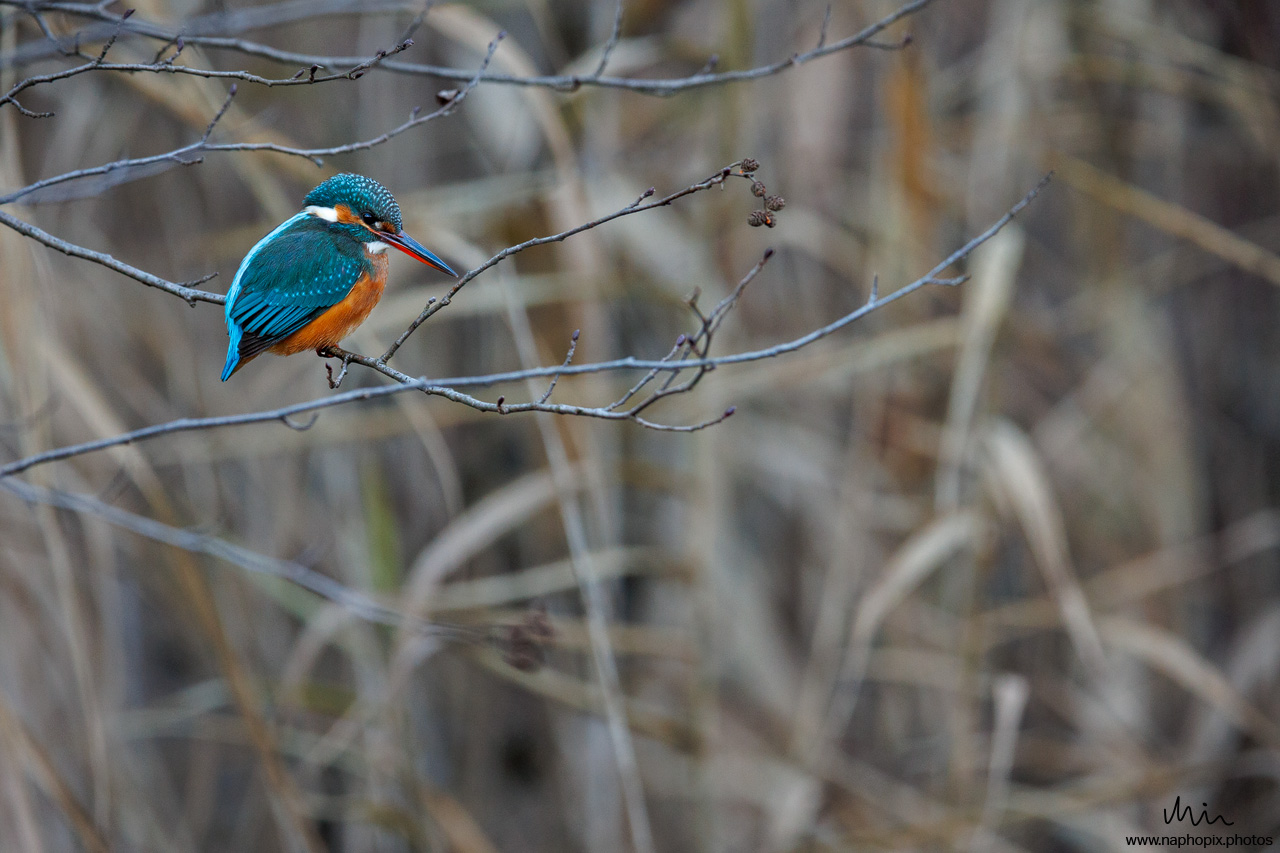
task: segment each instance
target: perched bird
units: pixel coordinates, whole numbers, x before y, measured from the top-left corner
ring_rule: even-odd
[[[242,366],[266,350],[283,356],[334,346],[364,321],[383,293],[388,267],[386,249],[391,245],[439,271],[457,276],[442,260],[403,232],[400,208],[391,193],[377,181],[355,174],[340,174],[321,183],[306,196],[303,211],[283,223],[255,245],[241,263],[227,296],[225,318],[230,341],[221,380],[226,381]]]

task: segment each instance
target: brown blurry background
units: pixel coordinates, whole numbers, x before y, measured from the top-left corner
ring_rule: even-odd
[[[182,434],[32,469],[19,477],[309,566],[389,604],[451,624],[506,625],[542,605],[556,630],[543,669],[522,673],[489,643],[416,643],[301,590],[207,556],[159,544],[85,514],[31,505],[0,489],[0,850],[608,851],[633,849],[623,781],[639,782],[654,851],[1110,850],[1145,832],[1275,837],[1280,830],[1280,581],[1280,336],[1275,335],[1280,279],[1280,6],[1258,0],[937,0],[880,38],[913,38],[906,50],[855,48],[751,82],[694,89],[665,98],[588,86],[570,93],[481,83],[455,114],[323,167],[273,153],[209,153],[201,163],[71,182],[0,210],[177,282],[218,271],[208,288],[224,293],[244,253],[336,170],[369,174],[397,194],[409,232],[458,268],[626,205],[650,186],[673,192],[746,155],[787,205],[774,229],[747,227],[754,200],[743,181],[522,254],[479,278],[408,341],[396,363],[411,375],[457,376],[520,368],[519,332],[527,318],[544,365],[561,361],[573,329],[582,329],[576,361],[659,356],[695,324],[683,300],[696,288],[714,305],[771,245],[778,251],[719,334],[721,354],[797,337],[861,305],[876,275],[883,294],[915,279],[1001,215],[1052,168],[1056,177],[1027,211],[964,264],[965,286],[926,289],[795,355],[712,372],[694,393],[653,410],[666,423],[694,423],[736,405],[730,421],[690,435],[585,419],[490,415],[421,394],[325,410],[305,433],[277,423]],[[0,461],[182,417],[249,412],[330,394],[317,358],[260,359],[223,385],[223,317],[6,231],[0,234]],[[39,120],[0,105],[0,193],[76,168],[169,150],[198,139],[229,88],[223,79],[98,72],[40,86],[22,96]],[[633,0],[609,74],[657,77],[760,66],[816,45],[827,6],[805,0]],[[612,2],[497,1],[432,9],[403,59],[474,69],[497,30],[508,30],[492,70],[520,75],[594,69],[615,17]],[[213,139],[316,147],[375,137],[455,83],[373,69],[360,80],[279,89],[244,83]],[[574,514],[584,519],[590,569],[602,578],[638,767],[619,773],[565,536]],[[393,45],[420,7],[384,4],[290,21],[231,34],[302,52],[364,56]],[[347,346],[379,353],[446,284],[427,268],[397,256],[386,298]],[[75,62],[21,54],[44,39],[29,14],[0,3],[0,88]],[[214,31],[247,3],[141,0],[136,17],[174,28],[199,17]],[[180,62],[286,78],[297,67],[189,44]],[[555,400],[602,405],[638,378],[631,374],[562,379]],[[841,0],[830,7],[829,42],[895,11],[898,2]],[[113,46],[112,58],[150,62],[161,42],[134,37]],[[1233,825],[1165,821],[1176,797]],[[541,392],[520,384],[476,392],[517,401]],[[58,34],[88,26],[79,17],[49,13]],[[387,381],[356,367],[343,388]]]

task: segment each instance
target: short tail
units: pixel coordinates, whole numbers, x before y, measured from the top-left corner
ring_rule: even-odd
[[[241,366],[238,354],[231,352],[228,355],[226,363],[222,372],[221,379],[225,383]]]
[[[240,354],[240,343],[243,331],[237,326],[229,324],[230,339],[225,364],[221,376],[223,382],[227,381],[242,365]]]

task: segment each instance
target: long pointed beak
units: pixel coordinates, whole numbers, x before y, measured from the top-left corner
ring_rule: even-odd
[[[452,276],[457,277],[456,273],[442,260],[411,237],[401,231],[396,234],[380,232],[379,238],[414,258],[440,271]]]

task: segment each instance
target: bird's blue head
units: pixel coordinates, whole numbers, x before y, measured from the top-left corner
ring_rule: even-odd
[[[334,227],[366,246],[367,250],[373,253],[384,251],[387,245],[393,246],[420,261],[451,275],[457,275],[445,263],[403,231],[401,209],[392,194],[381,184],[367,177],[349,173],[343,173],[328,179],[316,187],[307,195],[304,203],[306,212],[332,223]]]
[[[399,205],[386,187],[376,181],[360,175],[344,173],[328,179],[313,189],[305,199],[305,206],[337,211],[344,206],[348,216],[342,216],[340,211],[338,221],[354,218],[362,224],[378,230],[401,231],[402,219]],[[389,226],[378,229],[378,225]]]

